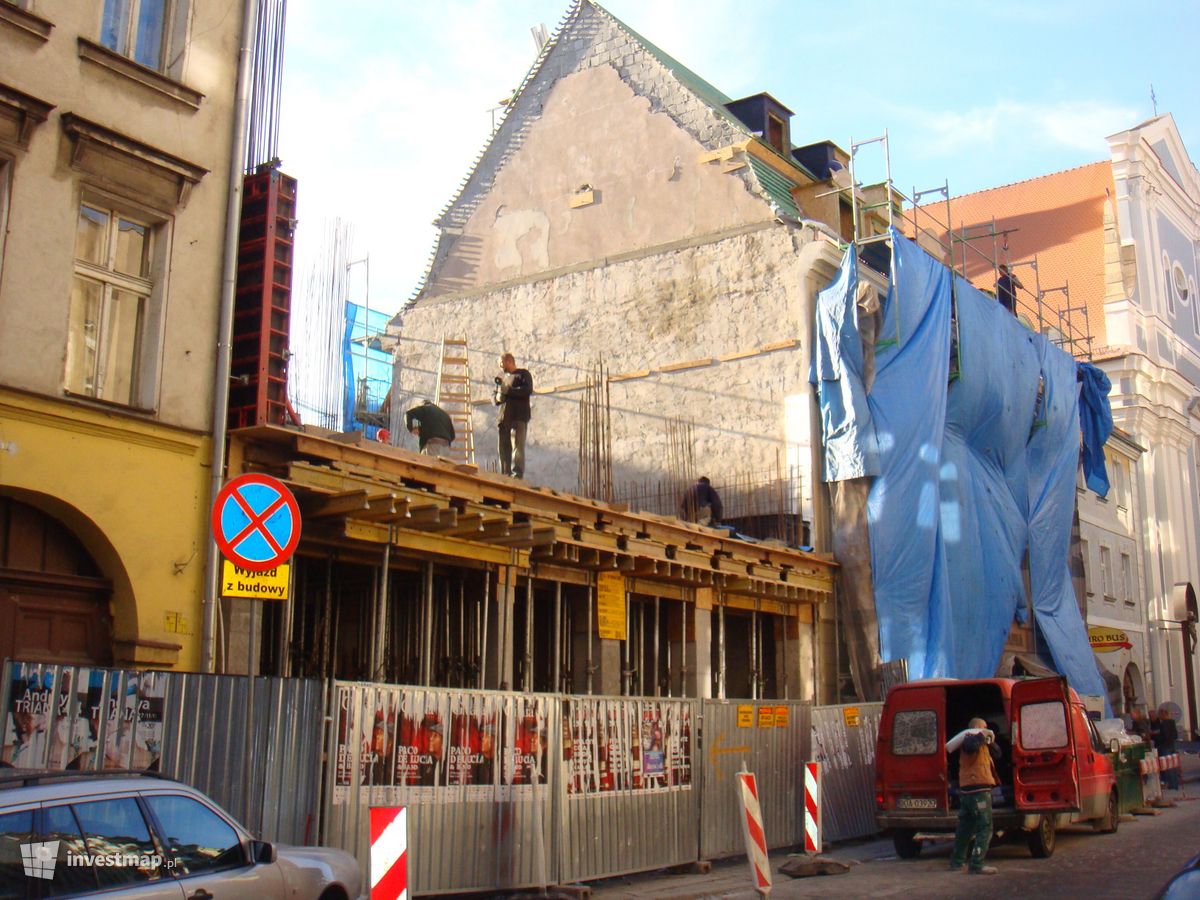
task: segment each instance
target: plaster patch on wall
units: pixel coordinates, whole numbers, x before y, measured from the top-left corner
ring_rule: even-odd
[[[545,213],[539,210],[519,210],[514,212],[502,211],[498,214],[492,229],[493,241],[493,262],[498,270],[521,270],[523,263],[537,271],[549,268],[549,221]]]

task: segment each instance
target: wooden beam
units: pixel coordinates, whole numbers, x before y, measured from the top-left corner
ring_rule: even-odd
[[[306,503],[302,513],[303,518],[320,519],[325,518],[342,517],[367,511],[369,507],[369,496],[367,490],[354,490],[321,497],[310,509]]]
[[[395,548],[443,557],[452,560],[463,559],[502,565],[512,565],[526,569],[530,563],[528,551],[488,545],[442,535],[408,531],[395,527],[392,531],[392,543]],[[382,544],[388,541],[389,526],[365,522],[347,521],[344,526],[344,534],[348,539]]]

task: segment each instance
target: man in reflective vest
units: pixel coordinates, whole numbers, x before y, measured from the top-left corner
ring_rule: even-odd
[[[965,862],[968,874],[998,874],[995,867],[983,865],[992,835],[992,790],[999,782],[995,763],[1000,757],[993,733],[981,717],[970,720],[968,728],[951,738],[945,745],[947,754],[959,751],[959,813],[954,846],[950,861],[951,871],[962,871]]]

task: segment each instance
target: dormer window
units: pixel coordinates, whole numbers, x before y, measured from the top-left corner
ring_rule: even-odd
[[[787,149],[784,145],[786,131],[785,124],[780,118],[772,114],[768,114],[768,124],[766,138],[768,144],[781,153],[786,153]]]

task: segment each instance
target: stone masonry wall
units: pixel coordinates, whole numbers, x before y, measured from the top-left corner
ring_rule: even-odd
[[[600,355],[612,374],[647,370],[653,374],[611,385],[614,482],[665,477],[668,418],[694,420],[696,469],[719,480],[736,473],[772,468],[800,429],[806,438],[809,404],[807,348],[799,346],[674,372],[660,370],[665,366],[696,359],[734,355],[802,336],[800,233],[787,225],[773,224],[745,234],[487,292],[437,299],[412,307],[400,316],[393,409],[401,413],[419,398],[433,395],[441,336],[465,338],[469,344],[477,462],[484,468],[494,465],[496,412],[490,401],[499,355],[507,349],[532,373],[538,391],[583,380]],[[574,491],[577,483],[580,390],[534,395],[526,477],[533,483]],[[397,442],[413,447],[415,440],[395,428]],[[789,396],[794,413],[788,425]]]

